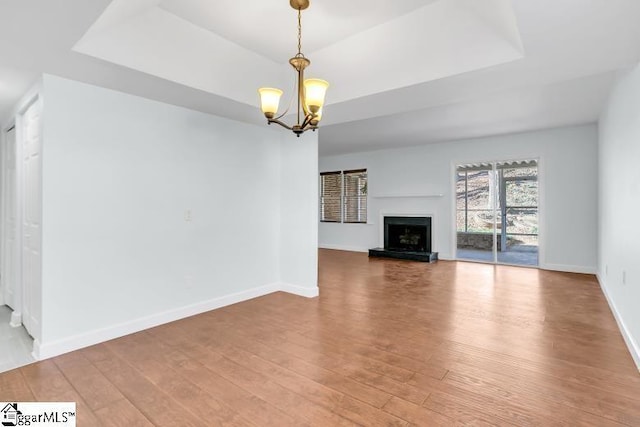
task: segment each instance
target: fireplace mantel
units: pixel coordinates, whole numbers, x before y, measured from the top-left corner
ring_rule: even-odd
[[[386,194],[372,195],[371,197],[378,199],[387,198],[434,198],[443,197],[445,194],[435,193],[427,193],[423,194]]]

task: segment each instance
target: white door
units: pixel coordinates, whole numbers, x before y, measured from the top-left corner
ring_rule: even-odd
[[[25,328],[33,335],[39,328],[40,313],[38,297],[41,292],[41,171],[42,138],[41,133],[41,102],[37,101],[25,112],[22,122],[22,175],[23,179],[22,228],[22,282],[23,286],[22,321]]]
[[[16,139],[16,131],[14,127],[6,134],[5,143],[2,148],[2,246],[1,278],[5,304],[17,312],[21,312],[20,299],[15,296],[19,291],[17,272],[19,258],[17,237],[18,235],[17,206]]]

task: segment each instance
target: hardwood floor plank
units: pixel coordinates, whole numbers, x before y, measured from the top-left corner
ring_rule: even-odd
[[[315,402],[332,410],[345,418],[364,425],[405,425],[401,421],[373,407],[331,387],[316,382],[302,374],[297,373],[295,369],[290,370],[292,363],[294,367],[298,362],[305,363],[276,348],[270,347],[255,340],[243,338],[240,334],[227,334],[221,333],[225,336],[220,337],[225,344],[216,343],[210,339],[206,340],[208,347],[241,365],[253,370],[258,366],[262,367],[261,373],[273,376],[275,381]],[[181,323],[182,333],[174,332],[179,335],[178,341],[169,341],[177,348],[188,347],[195,351],[196,357],[206,355],[201,348],[194,348],[191,339],[201,342],[200,329],[194,328],[193,324]],[[166,327],[161,330],[151,330],[152,334],[156,333],[159,340],[164,335],[167,339],[174,334],[166,335]]]
[[[467,369],[462,373],[454,371],[449,372],[444,380],[458,383],[463,382],[471,383],[481,380],[484,384],[505,385],[507,390],[551,400],[576,409],[627,425],[640,425],[640,402],[630,400],[610,393],[594,392],[594,388],[575,386],[569,382],[555,381],[545,378],[541,378],[534,375],[510,375],[500,374],[479,369]]]
[[[164,426],[187,426],[198,427],[207,425],[206,421],[199,419],[176,402],[170,395],[166,394],[145,378],[142,374],[109,350],[106,343],[81,351],[111,383],[113,383],[128,400],[147,418],[155,425]]]
[[[0,375],[0,400],[5,402],[14,401],[27,402],[36,400],[20,370],[13,370]]]
[[[82,397],[67,380],[52,360],[47,360],[19,368],[34,395],[36,401],[45,402],[76,402],[76,419],[78,425],[97,425],[98,421],[90,408]]]
[[[370,349],[370,354],[374,354],[380,356],[377,358],[373,357],[369,357],[362,352],[358,352],[365,346],[355,346],[347,342],[343,342],[335,344],[331,340],[320,337],[317,339],[284,329],[278,329],[279,336],[288,342],[304,351],[318,355],[326,355],[328,359],[327,361],[331,360],[339,366],[357,365],[357,366],[379,374],[387,376],[396,380],[404,382],[413,376],[415,371],[404,368],[379,359],[384,357],[377,354],[382,352],[375,352],[375,349]]]
[[[540,414],[524,406],[517,402],[509,402],[499,397],[487,396],[452,386],[449,384],[439,383],[433,388],[429,398],[423,404],[423,406],[430,407],[437,412],[441,412],[431,405],[435,404],[441,404],[461,406],[477,414],[485,414],[490,417],[497,424],[501,424],[499,420],[501,420],[508,424],[519,426],[569,426],[570,424],[557,419],[553,418],[552,414]]]
[[[386,425],[404,425],[401,421],[385,414],[377,408],[368,405],[360,401],[317,382],[286,368],[287,362],[282,362],[282,358],[275,363],[264,359],[251,351],[256,348],[256,343],[242,340],[229,339],[234,345],[226,344],[223,352],[225,356],[248,368],[260,371],[267,376],[285,387],[330,410],[355,423],[363,425]],[[273,349],[267,348],[269,360],[275,360],[272,356],[276,353]],[[255,352],[260,354],[260,349]]]
[[[451,426],[456,424],[455,420],[446,416],[440,414],[422,406],[411,403],[399,398],[394,397],[382,408],[386,411],[413,424],[421,426]]]
[[[297,357],[290,359],[288,368],[297,372],[317,382],[378,408],[382,407],[392,395],[366,385],[326,368],[326,363],[334,364],[322,354],[315,353],[287,341],[280,335],[256,325],[253,329],[256,334],[249,334],[250,338]]]
[[[424,341],[416,341],[414,332],[403,323],[393,322],[373,316],[357,316],[345,319],[333,313],[320,309],[323,313],[320,319],[312,322],[313,326],[299,328],[298,332],[308,336],[329,337],[336,337],[335,332],[338,328],[341,332],[339,336],[344,337],[344,341],[359,343],[372,349],[407,357],[422,362],[428,360],[432,353],[441,341],[434,337]],[[302,322],[309,312],[303,307],[297,307],[294,301],[289,300],[281,304],[287,309],[283,311],[301,318],[295,323]],[[272,308],[273,314],[284,310]],[[257,313],[253,315],[255,316],[265,312],[256,309]],[[285,325],[291,321],[285,320],[280,322]],[[260,310],[269,310],[269,307],[264,307]],[[353,313],[350,309],[348,313]]]
[[[225,378],[246,389],[250,390],[257,396],[295,418],[300,424],[304,423],[315,424],[323,420],[334,425],[353,425],[343,418],[311,402],[277,383],[272,381],[266,376],[244,366],[238,364],[223,356],[214,355],[210,352],[207,356],[199,358],[200,362],[207,367]]]
[[[446,394],[449,400],[453,400],[476,411],[518,426],[567,426],[571,424],[554,417],[551,413],[537,411],[524,405],[519,400],[504,398],[510,396],[501,391],[495,392],[489,389],[482,389],[478,390],[473,387],[464,385],[458,385],[434,379],[417,373],[408,383],[427,392],[430,396],[435,393]]]
[[[289,348],[289,353],[327,369],[359,381],[354,375],[364,370],[383,376],[387,376],[396,381],[404,382],[413,376],[414,372],[407,369],[397,367],[392,364],[357,354],[363,347],[353,348],[348,342],[341,345],[334,344],[330,342],[324,344],[319,340],[317,341],[296,333],[289,333],[284,329],[269,327],[269,331],[253,328],[252,332],[244,335],[251,339],[260,340],[273,346],[281,348],[285,347]],[[205,342],[212,336],[219,335],[229,328],[227,324],[216,323],[216,327],[199,329],[200,333],[205,333],[202,338]],[[277,332],[276,341],[266,341],[264,335],[268,332]],[[438,373],[440,379],[444,374]],[[367,382],[358,381],[370,386]]]
[[[165,349],[161,346],[146,333],[139,333],[106,345],[116,354],[126,360],[161,390],[172,397],[184,407],[189,409],[196,417],[207,421],[210,425],[225,426],[251,426],[252,424],[227,405],[210,395],[196,385],[184,378],[171,368],[162,355]]]
[[[546,372],[533,371],[522,365],[505,364],[489,358],[464,354],[459,354],[449,351],[447,354],[434,359],[434,363],[443,364],[453,371],[448,379],[454,379],[458,373],[468,373],[485,378],[490,378],[502,384],[512,383],[519,384],[526,384],[528,389],[550,397],[555,396],[555,400],[616,421],[633,424],[638,422],[640,414],[640,393],[629,393],[627,388],[618,388],[607,386],[600,381],[590,381],[598,385],[592,385],[584,381],[576,381],[574,377],[566,378],[559,374],[553,374]]]
[[[507,422],[499,418],[495,418],[476,409],[462,404],[458,399],[452,398],[446,394],[438,393],[431,393],[422,406],[434,412],[439,413],[448,417],[463,425],[486,426],[514,427],[515,425]]]
[[[301,424],[292,417],[274,407],[250,392],[225,379],[184,353],[175,351],[166,356],[171,360],[171,367],[182,376],[218,400],[223,402],[253,424],[262,426],[271,425],[293,426]]]
[[[578,384],[592,386],[604,391],[613,392],[637,399],[640,394],[640,375],[622,375],[600,368],[595,368],[542,356],[538,357],[516,357],[460,343],[448,341],[440,347],[438,351],[429,362],[441,365],[459,362],[468,364],[483,363],[485,368],[494,367],[500,372],[511,367],[516,367],[540,374],[548,375],[566,380],[572,381]]]
[[[135,406],[125,398],[111,403],[95,411],[95,414],[103,427],[120,427],[124,426],[131,427],[154,427],[150,420],[145,417]]]
[[[69,382],[82,397],[93,411],[109,405],[125,398],[118,389],[106,379],[102,373],[97,369],[79,352],[73,352],[61,356],[52,360]]]
[[[468,377],[458,382],[459,376],[453,376],[450,371],[442,382],[434,383],[432,378],[417,375],[409,382],[419,388],[425,387],[430,390],[439,389],[445,384],[454,385],[459,389],[482,395],[491,399],[496,399],[503,402],[512,409],[510,412],[536,420],[533,425],[558,425],[558,421],[570,426],[612,426],[621,424],[574,408],[541,396],[513,389],[514,384],[497,384],[485,381],[480,378]]]

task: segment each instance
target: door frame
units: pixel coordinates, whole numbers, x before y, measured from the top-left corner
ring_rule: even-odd
[[[452,259],[458,261],[465,261],[496,265],[516,266],[526,268],[535,268],[544,269],[546,264],[545,252],[545,242],[544,235],[546,234],[545,207],[545,184],[544,155],[535,155],[495,160],[494,158],[488,159],[457,159],[452,161],[450,165],[450,187],[451,191],[450,204],[452,222],[450,238],[452,250]],[[484,163],[491,163],[494,170],[493,164],[500,162],[523,162],[521,161],[536,160],[538,171],[538,266],[518,265],[498,262],[496,254],[497,245],[496,236],[496,230],[494,224],[494,262],[475,260],[474,261],[459,259],[457,255],[457,187],[456,178],[457,166],[461,164]]]

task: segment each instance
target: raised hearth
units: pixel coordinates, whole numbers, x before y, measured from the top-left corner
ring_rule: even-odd
[[[438,257],[438,252],[428,252],[430,253],[422,252],[398,251],[386,250],[383,248],[374,248],[369,250],[369,257],[379,257],[410,260],[425,262],[432,262],[437,261]]]

